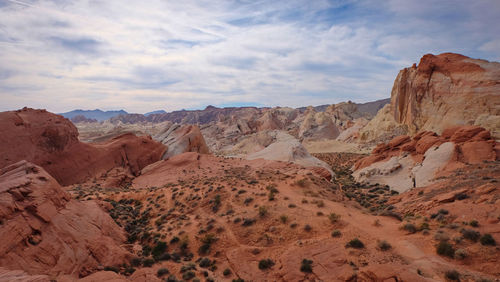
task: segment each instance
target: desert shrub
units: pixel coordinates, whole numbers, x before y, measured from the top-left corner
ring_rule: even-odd
[[[171,257],[169,253],[163,253],[163,254],[159,256],[156,260],[159,261],[166,261],[171,259]]]
[[[157,275],[159,277],[161,277],[167,274],[169,274],[169,270],[166,268],[160,268],[159,270],[158,268]]]
[[[221,204],[221,199],[220,195],[217,194],[213,200],[212,203],[212,210],[214,213],[218,212],[219,209]]]
[[[133,267],[128,266],[124,269],[123,273],[125,276],[129,276],[135,272],[137,270]]]
[[[455,258],[458,259],[465,259],[467,256],[467,251],[464,249],[459,249],[455,251]]]
[[[227,268],[223,271],[223,275],[225,276],[229,276],[231,274],[231,270],[228,268]]]
[[[196,265],[193,263],[190,263],[183,265],[180,270],[181,273],[188,272],[186,271],[194,270],[196,269]]]
[[[260,206],[259,209],[259,216],[262,217],[266,216],[268,213],[267,207],[264,206]]]
[[[288,207],[290,208],[294,208],[297,206],[294,204],[289,204]]]
[[[335,213],[330,213],[328,216],[329,219],[331,223],[335,223],[338,222],[341,217],[341,216]]]
[[[192,271],[188,271],[186,272],[182,275],[182,278],[185,280],[190,280],[196,276],[194,272]]]
[[[212,233],[208,233],[199,239],[202,244],[199,248],[198,252],[200,253],[198,254],[207,254],[210,252],[210,248],[212,244],[218,240],[218,238]]]
[[[383,240],[381,241],[379,241],[378,244],[377,243],[379,249],[383,251],[386,251],[392,248],[392,247],[387,241]]]
[[[176,279],[175,275],[169,275],[167,279],[164,281],[169,282],[178,282],[177,277]]]
[[[245,280],[241,278],[236,278],[238,279],[233,279],[232,282],[245,282]]]
[[[300,187],[306,187],[307,182],[306,181],[305,179],[302,179],[298,180],[294,183]]]
[[[308,273],[312,273],[312,266],[313,260],[303,259],[301,264],[300,271],[303,272]]]
[[[304,227],[304,230],[308,232],[312,230],[312,227],[308,224],[307,223]]]
[[[119,268],[115,266],[106,266],[105,268],[104,266],[104,271],[112,271],[116,273],[119,273]]]
[[[288,220],[288,216],[286,215],[281,215],[280,217],[280,221],[285,224],[285,222],[286,224]]]
[[[474,230],[470,229],[463,229],[459,232],[461,232],[462,236],[466,239],[476,242],[478,241],[480,237],[480,233]]]
[[[207,267],[211,266],[212,262],[209,258],[202,258],[199,263],[199,266],[203,268],[207,268]]]
[[[404,224],[402,228],[406,231],[412,234],[417,232],[417,229],[415,225],[411,223],[407,223],[405,224]]]
[[[143,266],[146,267],[151,267],[154,263],[155,261],[152,259],[148,258],[143,261]]]
[[[263,270],[267,269],[271,267],[275,264],[273,260],[269,259],[262,259],[264,260],[260,260],[258,265],[259,269]]]
[[[249,226],[254,224],[256,220],[254,219],[245,218],[244,220],[243,218],[243,222],[242,225],[245,226]]]
[[[429,224],[426,222],[422,222],[419,227],[419,230],[429,230],[430,228]]]
[[[339,230],[333,230],[331,234],[332,237],[340,237],[341,235],[341,231]]]
[[[250,204],[253,200],[253,198],[251,197],[249,197],[244,200],[244,204],[246,205]]]
[[[176,236],[175,236],[170,240],[170,244],[174,244],[178,242],[179,242],[180,239]]]
[[[445,275],[446,279],[454,281],[458,281],[460,280],[460,276],[458,272],[455,270],[449,270],[445,272]]]
[[[441,241],[436,247],[436,252],[440,255],[448,256],[449,257],[453,258],[455,253],[455,250],[451,244],[445,241]]]
[[[155,259],[157,259],[163,254],[164,254],[167,249],[167,243],[162,241],[159,241],[155,246],[152,251],[152,254]]]
[[[496,245],[496,241],[495,240],[492,236],[491,234],[484,234],[480,239],[480,243],[483,245],[489,245],[494,246]]]
[[[351,240],[344,246],[347,248],[354,248],[359,249],[364,248],[364,243],[360,240],[357,238],[355,238]]]
[[[439,215],[440,214],[447,215],[449,214],[449,211],[445,209],[442,209],[438,210]]]
[[[469,223],[470,226],[474,227],[478,227],[479,225],[478,221],[476,220],[471,220]]]
[[[142,263],[142,259],[137,257],[133,257],[135,258],[132,258],[130,262],[132,266],[137,267],[141,265]]]

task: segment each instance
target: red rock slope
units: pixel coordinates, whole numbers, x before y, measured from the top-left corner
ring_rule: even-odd
[[[62,185],[66,185],[83,182],[89,179],[100,176],[117,167],[122,168],[126,172],[137,176],[142,168],[160,159],[166,147],[148,137],[137,137],[131,133],[119,136],[100,144],[89,144],[78,142],[78,130],[70,121],[61,116],[50,113],[44,110],[37,110],[26,108],[20,110],[0,113],[0,130],[6,134],[0,135],[0,168],[17,162],[21,160],[26,160],[41,166],[55,178]]]
[[[125,262],[129,253],[119,246],[125,239],[123,232],[115,223],[108,214],[101,209],[95,201],[89,201],[81,202],[71,199],[70,195],[61,188],[57,181],[53,178],[40,167],[25,161],[21,161],[0,170],[0,265],[4,268],[14,270],[23,270],[30,274],[47,274],[53,276],[69,274],[74,277],[83,276],[93,272],[100,266],[112,265]]]

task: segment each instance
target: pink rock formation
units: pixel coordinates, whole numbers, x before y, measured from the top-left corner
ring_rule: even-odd
[[[96,202],[92,201],[80,202],[72,199],[51,176],[40,167],[25,161],[21,161],[0,170],[0,221],[0,239],[0,266],[12,270],[22,270],[30,274],[47,274],[52,276],[63,274],[68,274],[74,277],[83,276],[95,271],[98,266],[114,265],[125,262],[129,253],[119,246],[125,239],[123,232],[115,223],[107,213],[102,210]]]
[[[197,125],[181,125],[175,124],[167,127],[165,131],[156,136],[155,139],[160,141],[164,144],[168,146],[168,150],[163,154],[162,159],[167,159],[173,156],[187,152],[195,152],[203,154],[208,154],[210,153],[209,149],[199,128]]]
[[[153,140],[149,137],[138,137],[132,134],[125,134],[99,144],[86,144],[78,141],[78,131],[70,121],[61,116],[50,113],[44,110],[36,110],[25,108],[21,110],[0,113],[0,127],[2,131],[8,133],[0,135],[0,168],[17,162],[21,160],[26,160],[41,166],[46,170],[63,185],[79,183],[91,178],[98,177],[110,170],[117,167],[123,168],[125,172],[137,175],[143,167],[159,160],[165,150],[165,146]]]
[[[425,130],[430,130],[440,133],[446,128],[456,125],[480,125],[498,134],[500,118],[500,109],[496,106],[500,101],[500,63],[474,59],[454,53],[446,53],[436,56],[430,54],[424,55],[417,66],[401,70],[394,83],[391,95],[391,104],[394,117],[396,122],[407,125],[410,133]],[[480,121],[479,116],[488,115],[496,121],[490,124]]]

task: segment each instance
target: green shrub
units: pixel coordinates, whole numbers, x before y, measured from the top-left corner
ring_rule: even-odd
[[[462,236],[466,239],[476,242],[478,241],[480,237],[480,233],[474,230],[470,229],[463,229],[459,232],[461,232]]]
[[[458,272],[455,270],[449,270],[445,272],[445,277],[449,280],[455,281],[459,281],[460,280],[460,276]]]
[[[169,274],[169,270],[166,268],[160,268],[157,272],[157,276],[160,277],[165,276],[163,275]]]
[[[281,215],[280,217],[280,221],[285,224],[286,224],[288,220],[288,216],[286,215]]]
[[[355,238],[351,240],[344,246],[347,248],[354,248],[359,249],[364,248],[364,245],[362,241],[357,238]]]
[[[186,272],[182,275],[183,280],[184,279],[185,280],[189,280],[197,276],[195,274],[193,271],[188,271]]]
[[[212,261],[208,258],[202,258],[199,263],[199,266],[203,268],[208,268],[210,265],[211,267]]]
[[[331,223],[335,223],[338,222],[341,217],[341,216],[335,213],[330,213],[328,216],[329,219]]]
[[[459,249],[455,251],[455,258],[461,260],[466,258],[467,256],[467,251],[464,249]]]
[[[341,231],[339,230],[333,230],[331,234],[332,237],[340,237],[341,235]]]
[[[378,248],[383,251],[386,251],[392,248],[392,247],[387,241],[383,240],[378,242]]]
[[[154,264],[154,260],[149,258],[145,259],[143,262],[143,266],[146,267],[150,267]]]
[[[440,255],[448,256],[449,257],[453,258],[455,253],[455,250],[451,244],[445,241],[441,241],[436,247],[436,252]]]
[[[266,216],[268,214],[267,207],[263,206],[260,206],[259,209],[259,216],[262,217]]]
[[[403,225],[403,229],[408,232],[412,234],[417,232],[417,229],[415,225],[411,223],[405,223],[407,224]]]
[[[258,265],[259,269],[263,270],[267,269],[271,267],[275,264],[273,260],[269,259],[262,259],[264,260],[260,260]]]
[[[157,259],[163,254],[164,254],[167,249],[167,243],[162,241],[159,241],[155,246],[152,251],[152,254],[155,259]]]
[[[496,241],[495,240],[492,236],[491,234],[484,234],[480,239],[480,243],[483,245],[489,245],[494,246],[496,245]]]
[[[312,266],[313,260],[303,259],[301,264],[300,271],[303,272],[308,273],[312,273]]]

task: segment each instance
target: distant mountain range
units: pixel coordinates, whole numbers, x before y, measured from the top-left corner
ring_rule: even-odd
[[[98,121],[104,121],[113,117],[120,115],[124,115],[128,114],[127,112],[123,110],[115,111],[103,111],[98,109],[94,110],[83,110],[77,109],[79,110],[75,110],[68,112],[64,113],[60,113],[60,115],[64,116],[66,118],[71,119],[75,117],[76,116],[83,116],[88,119],[94,119]]]
[[[167,113],[166,111],[162,110],[158,110],[150,112],[144,114],[144,116],[148,116],[154,114],[163,114]]]
[[[230,107],[220,108],[212,106],[208,106],[202,110],[184,110],[169,112],[162,110],[158,110],[142,114],[130,114],[123,110],[115,111],[102,111],[98,109],[94,110],[76,110],[60,114],[74,122],[92,122],[92,120],[102,121],[109,120],[113,123],[120,122],[127,123],[150,122],[156,123],[157,122],[170,121],[176,123],[205,124],[217,120],[219,115],[227,116],[241,111],[247,109],[261,110],[266,108],[248,107]],[[390,99],[384,99],[380,100],[361,104],[354,103],[345,105],[355,105],[359,116],[357,117],[364,117],[370,119],[385,105],[390,103]],[[322,105],[313,107],[316,112],[324,112],[329,105]],[[301,112],[305,111],[307,107],[296,108]]]

